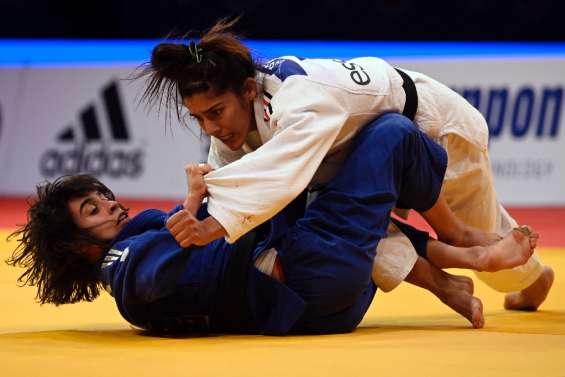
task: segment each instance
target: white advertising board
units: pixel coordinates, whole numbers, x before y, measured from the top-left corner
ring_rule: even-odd
[[[394,62],[398,66],[423,72],[439,80],[459,92],[486,117],[490,130],[489,150],[495,179],[495,184],[500,200],[507,204],[542,205],[565,204],[565,144],[563,108],[565,81],[565,59],[537,58],[515,59],[475,59],[403,61],[399,60]]]
[[[204,159],[207,140],[202,138],[196,125],[180,126],[174,114],[168,127],[164,115],[137,105],[144,82],[123,80],[131,75],[135,65],[109,65],[103,66],[83,66],[0,68],[0,175],[0,195],[29,195],[37,183],[60,175],[87,171],[95,173],[115,191],[131,197],[182,197],[186,186],[183,168],[186,163]],[[503,203],[513,205],[565,205],[565,136],[563,132],[563,92],[565,85],[565,57],[530,57],[503,58],[404,58],[388,59],[396,66],[426,73],[458,91],[484,114],[491,129],[490,152],[498,195]]]
[[[166,125],[164,113],[159,118],[156,111],[149,112],[136,101],[142,90],[143,82],[123,80],[131,75],[132,69],[107,67],[83,68],[68,67],[0,70],[0,86],[10,85],[15,77],[20,77],[16,96],[2,100],[5,133],[2,137],[2,179],[0,183],[0,192],[4,194],[30,194],[38,182],[67,174],[82,172],[94,173],[118,193],[134,197],[182,197],[186,190],[186,180],[183,167],[187,162],[199,162],[203,157],[198,128],[193,123],[181,128],[174,113],[170,125]]]

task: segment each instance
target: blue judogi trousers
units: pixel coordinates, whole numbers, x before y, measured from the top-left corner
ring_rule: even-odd
[[[373,262],[378,242],[386,233],[391,211],[394,207],[414,209],[421,212],[430,209],[435,203],[439,195],[447,163],[447,156],[444,150],[425,135],[407,118],[395,113],[389,113],[378,118],[364,128],[356,137],[350,154],[334,179],[321,189],[316,199],[307,209],[304,217],[293,226],[277,248],[285,276],[285,284],[306,301],[305,311],[293,327],[294,332],[329,333],[352,331],[362,319],[372,300],[376,290],[371,278]]]

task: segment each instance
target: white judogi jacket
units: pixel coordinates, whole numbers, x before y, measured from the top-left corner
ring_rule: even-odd
[[[207,174],[205,178],[209,193],[208,211],[227,231],[228,242],[234,242],[242,235],[273,216],[303,191],[309,184],[324,183],[332,177],[347,154],[351,141],[361,127],[385,112],[403,112],[405,101],[402,78],[393,67],[381,59],[369,57],[352,59],[347,61],[323,59],[301,59],[294,57],[281,57],[265,64],[265,72],[257,75],[258,95],[254,103],[254,107],[258,138],[250,134],[246,143],[240,150],[232,151],[219,140],[212,137],[208,163],[219,169]],[[435,140],[448,133],[458,134],[480,149],[487,150],[488,128],[480,113],[465,101],[468,106],[460,108],[462,98],[448,88],[424,75],[406,70],[416,84],[419,100],[415,121],[422,130]]]

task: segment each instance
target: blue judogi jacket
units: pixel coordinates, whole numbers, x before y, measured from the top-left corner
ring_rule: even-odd
[[[148,210],[130,220],[101,262],[102,281],[115,298],[121,314],[132,324],[149,329],[154,322],[169,318],[177,319],[192,315],[209,316],[211,330],[217,332],[231,331],[282,335],[292,331],[316,333],[351,332],[358,324],[371,303],[376,289],[371,278],[375,250],[380,238],[386,234],[390,213],[394,206],[425,211],[432,207],[439,195],[447,161],[445,151],[419,131],[409,120],[397,114],[386,114],[365,127],[356,138],[351,152],[336,176],[319,193],[298,222],[288,206],[267,223],[267,227],[259,232],[262,236],[250,245],[253,249],[249,259],[244,261],[242,290],[230,290],[233,261],[240,261],[241,252],[238,243],[230,245],[223,238],[201,247],[180,248],[165,226],[166,219],[182,207],[177,207],[168,214],[155,210]],[[276,248],[285,274],[285,285],[253,268],[252,259],[271,246]],[[206,208],[202,207],[198,217],[207,217]],[[245,315],[238,316],[240,307],[246,309]],[[243,320],[228,323],[233,316]]]
[[[167,218],[182,208],[178,206],[168,213],[153,209],[145,210],[129,221],[101,262],[101,281],[115,299],[120,313],[131,324],[144,328],[151,328],[152,321],[168,318],[180,318],[193,315],[210,316],[210,329],[223,329],[221,323],[214,323],[215,315],[223,298],[222,283],[228,262],[237,248],[237,244],[229,244],[223,239],[219,239],[205,246],[180,247],[165,225]],[[289,288],[249,265],[250,270],[247,288],[247,303],[253,322],[248,328],[237,329],[241,332],[261,333],[278,335],[287,333],[304,311],[305,302]],[[270,247],[285,233],[288,226],[285,216],[281,213],[270,221],[268,235],[255,246],[253,255],[257,257],[262,251]],[[198,215],[199,219],[208,216],[204,205]]]

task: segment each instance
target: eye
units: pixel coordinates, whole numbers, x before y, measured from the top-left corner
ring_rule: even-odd
[[[223,110],[223,108],[218,108],[220,109],[215,109],[211,111],[211,113],[213,116],[217,116],[221,115],[221,114]]]
[[[90,216],[93,216],[97,214],[98,212],[99,211],[97,206],[93,206],[90,212]]]

